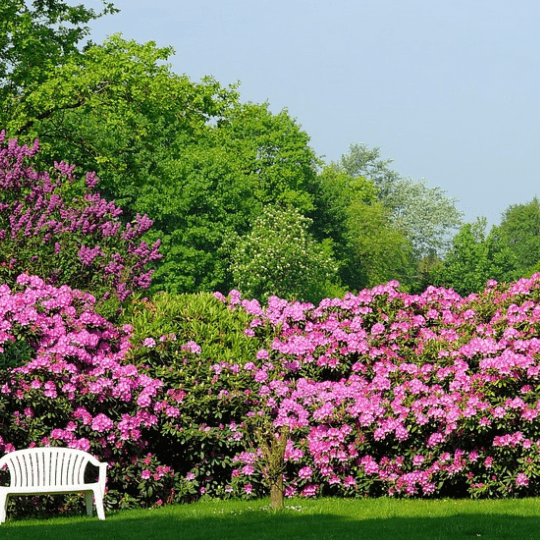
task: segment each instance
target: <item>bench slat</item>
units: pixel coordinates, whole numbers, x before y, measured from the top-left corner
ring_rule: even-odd
[[[50,485],[50,465],[51,455],[48,453],[43,453],[43,486],[47,486]]]

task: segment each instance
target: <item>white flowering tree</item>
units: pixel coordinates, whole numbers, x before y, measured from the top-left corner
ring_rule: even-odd
[[[326,295],[343,294],[339,287],[338,265],[333,256],[330,242],[318,242],[312,238],[308,231],[311,220],[303,216],[294,208],[283,209],[271,206],[266,208],[256,220],[250,233],[240,238],[233,251],[230,269],[235,285],[245,295],[265,300],[274,294],[282,298],[318,302]]]

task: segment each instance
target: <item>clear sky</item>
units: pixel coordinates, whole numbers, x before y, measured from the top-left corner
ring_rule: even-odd
[[[92,22],[92,39],[97,43],[116,32],[140,42],[155,41],[159,46],[172,45],[177,53],[171,60],[175,73],[184,73],[195,81],[209,74],[225,85],[240,81],[241,101],[268,102],[275,113],[285,107],[310,136],[313,149],[328,162],[339,159],[353,142],[381,148],[382,157],[394,159],[393,168],[403,176],[426,180],[429,186],[439,186],[456,199],[468,222],[484,215],[492,225],[500,222],[501,213],[511,204],[527,203],[540,192],[539,150],[540,146],[540,0],[225,0],[112,0],[121,13]],[[100,8],[99,0],[79,0],[89,7]]]

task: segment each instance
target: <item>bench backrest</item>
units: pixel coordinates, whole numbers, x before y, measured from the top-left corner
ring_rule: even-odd
[[[3,456],[0,460],[0,467],[7,465],[11,479],[11,487],[52,487],[56,488],[83,485],[86,466],[89,462],[98,467],[100,462],[86,452],[69,448],[37,447],[12,452]]]

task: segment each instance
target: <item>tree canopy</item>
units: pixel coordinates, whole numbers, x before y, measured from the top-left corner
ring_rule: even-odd
[[[457,229],[462,223],[462,213],[456,209],[456,200],[448,197],[442,189],[428,187],[425,181],[415,181],[404,177],[390,168],[393,159],[382,159],[379,147],[371,148],[364,144],[352,144],[348,154],[342,156],[341,160],[333,165],[336,169],[344,171],[352,177],[363,176],[373,182],[377,189],[377,197],[382,204],[390,210],[390,220],[410,239],[416,257],[421,258],[434,253],[441,255],[448,249],[451,238],[451,231]]]
[[[531,202],[524,204],[511,205],[503,214],[500,229],[500,234],[516,258],[518,268],[523,275],[529,274],[535,269],[539,269],[540,255],[540,201],[535,197]]]
[[[482,291],[489,280],[508,283],[519,277],[517,259],[504,240],[498,227],[493,227],[486,236],[486,219],[484,218],[472,223],[464,224],[452,242],[452,247],[442,262],[435,266],[431,270],[429,281],[436,286],[449,287],[464,296]]]
[[[0,124],[7,128],[10,120],[17,116],[21,107],[32,106],[25,102],[30,95],[53,75],[56,68],[68,61],[82,58],[81,42],[89,33],[90,29],[86,24],[104,15],[117,11],[110,2],[102,1],[103,9],[99,12],[81,5],[73,6],[61,0],[35,0],[26,2],[21,0],[3,0],[0,6]],[[53,104],[51,108],[40,111],[39,115],[43,118],[68,105],[60,101]],[[17,132],[9,135],[23,135],[32,125],[32,118],[26,118],[18,126]]]
[[[115,35],[98,45],[84,42],[90,21],[116,10],[110,2],[103,2],[100,13],[83,6],[70,6],[60,0],[21,2],[10,0],[1,6],[9,20],[0,27],[2,123],[8,134],[28,143],[39,137],[41,150],[35,162],[43,171],[66,157],[83,171],[97,171],[101,196],[123,207],[122,221],[127,225],[139,215],[148,215],[155,223],[145,239],[150,243],[161,239],[163,259],[154,267],[152,291],[165,290],[174,293],[220,290],[224,293],[247,282],[239,282],[238,252],[255,239],[254,229],[265,208],[291,212],[295,222],[305,224],[314,252],[330,253],[339,269],[327,291],[357,290],[398,278],[409,291],[419,288],[419,267],[426,256],[441,256],[448,247],[450,231],[462,222],[454,202],[441,190],[402,177],[390,167],[393,160],[382,158],[380,149],[354,144],[338,163],[326,166],[311,148],[309,136],[285,110],[272,114],[268,104],[242,103],[237,86],[224,87],[210,76],[197,83],[172,71],[168,61],[173,52],[172,47],[159,47],[153,42],[142,44]],[[278,277],[276,282],[264,287],[266,291],[281,289]],[[40,38],[44,44],[32,46]]]
[[[249,296],[266,300],[273,295],[290,300],[301,299],[317,303],[336,291],[338,264],[335,260],[328,242],[318,243],[311,236],[308,230],[310,220],[302,215],[297,209],[291,207],[283,209],[277,207],[269,206],[263,209],[261,215],[257,217],[251,231],[240,239],[236,245],[232,255],[231,270],[234,280],[242,292]],[[340,291],[340,296],[346,291]]]

